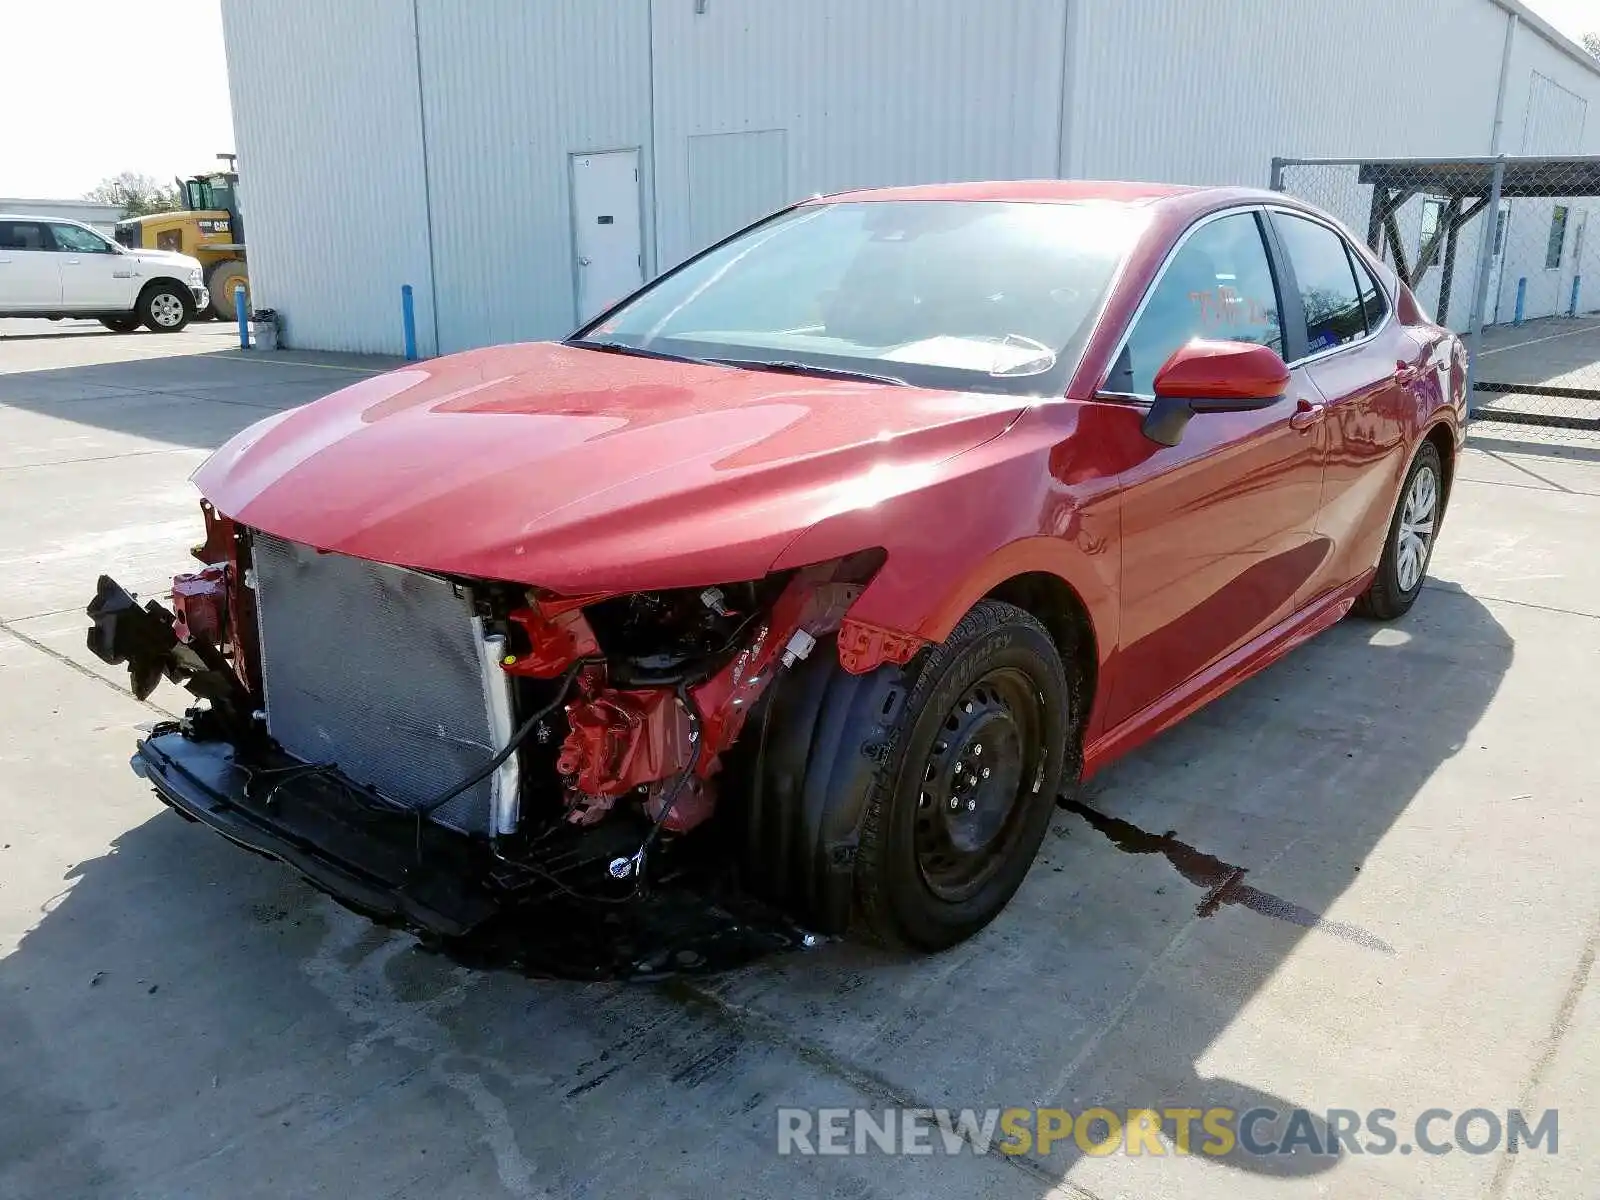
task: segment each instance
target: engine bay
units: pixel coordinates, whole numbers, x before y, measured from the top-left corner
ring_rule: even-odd
[[[204,505],[208,538],[194,553],[203,566],[174,580],[171,609],[136,599],[105,577],[90,611],[90,649],[107,662],[125,663],[141,697],[163,677],[186,687],[199,699],[182,720],[143,741],[136,764],[169,805],[301,870],[311,881],[368,916],[407,927],[454,952],[509,961],[535,973],[594,978],[713,968],[741,955],[808,943],[808,934],[743,891],[730,841],[738,823],[716,820],[720,808],[749,805],[749,752],[734,749],[752,720],[760,730],[774,683],[834,636],[883,559],[876,551],[743,582],[616,594],[562,596],[517,584],[438,577],[368,563],[384,588],[456,597],[482,658],[483,695],[508,694],[510,714],[497,741],[461,761],[477,765],[451,786],[412,796],[375,784],[336,755],[324,762],[280,744],[284,632],[266,619],[282,603],[283,573],[265,572],[267,542]],[[340,680],[342,710],[354,724],[385,705],[395,738],[426,736],[430,703],[460,704],[419,678],[412,701],[358,691],[372,664],[355,653],[320,676]],[[444,627],[385,631],[382,679],[393,684],[395,662],[410,644],[420,671],[451,631]],[[515,790],[506,824],[444,821],[491,778]],[[450,605],[407,609],[386,603],[351,626],[399,613],[450,611]],[[353,640],[340,628],[315,648],[321,658]],[[418,761],[397,741],[383,759]],[[335,556],[300,548],[312,569]]]

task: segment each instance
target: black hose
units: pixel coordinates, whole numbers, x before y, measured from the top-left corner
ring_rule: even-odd
[[[676,691],[689,716],[693,749],[689,763],[681,770],[665,797],[660,811],[636,853],[634,875],[636,888],[644,886],[647,856],[659,836],[662,827],[670,815],[683,790],[698,767],[703,749],[703,735],[702,718],[693,697],[685,685],[680,684]]]
[[[414,808],[418,815],[429,815],[494,773],[520,746],[539,722],[561,705],[577,674],[582,667],[593,660],[580,658],[563,674],[557,693],[549,703],[532,714],[516,729],[504,747],[479,769],[439,797]]]

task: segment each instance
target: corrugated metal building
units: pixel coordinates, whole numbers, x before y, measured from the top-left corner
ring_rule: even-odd
[[[422,353],[563,334],[603,302],[762,213],[810,193],[926,181],[1055,176],[1266,185],[1272,155],[1465,155],[1491,152],[1503,47],[1518,16],[1500,119],[1505,152],[1600,153],[1600,121],[1587,122],[1587,104],[1600,98],[1598,65],[1513,0],[1321,0],[1315,5],[1267,0],[428,0],[224,0],[223,11],[239,162],[250,203],[250,249],[255,303],[280,310],[291,346],[395,353],[401,349],[400,286],[413,284]]]
[[[56,217],[79,221],[99,230],[109,236],[113,234],[116,224],[122,217],[123,211],[120,206],[81,200],[37,199],[0,197],[0,212],[45,217]]]

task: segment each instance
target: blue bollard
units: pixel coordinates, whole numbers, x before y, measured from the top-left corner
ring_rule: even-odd
[[[1515,302],[1513,324],[1518,327],[1523,324],[1527,281],[1526,277],[1520,277],[1518,282]]]
[[[245,287],[239,286],[234,289],[235,310],[239,328],[240,348],[247,351],[250,347],[250,336]]]
[[[404,333],[404,351],[406,361],[416,361],[418,357],[416,342],[416,335],[413,288],[409,283],[402,286],[402,309]]]
[[[1578,310],[1579,297],[1581,281],[1581,275],[1575,275],[1572,284],[1571,294],[1569,308],[1569,317],[1576,317]]]

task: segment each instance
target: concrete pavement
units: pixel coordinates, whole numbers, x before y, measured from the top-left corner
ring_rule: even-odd
[[[1040,860],[1008,913],[975,941],[931,959],[897,959],[837,945],[704,981],[655,986],[563,985],[464,970],[341,911],[290,875],[165,812],[125,765],[137,730],[185,702],[172,688],[141,704],[83,648],[83,607],[101,570],[149,591],[182,565],[200,527],[187,475],[211,447],[257,418],[362,377],[360,363],[238,357],[223,327],[124,337],[39,322],[0,322],[0,897],[0,1197],[610,1197],[1253,1197],[1565,1197],[1588,1193],[1600,1164],[1600,1005],[1592,977],[1600,920],[1600,778],[1592,746],[1600,659],[1600,453],[1486,443],[1465,456],[1427,594],[1393,626],[1347,621],[1096,780],[1085,798],[1093,816],[1059,812]],[[1561,1109],[1559,1154],[1093,1156],[1068,1139],[1043,1155],[779,1157],[778,1106],[1036,1106],[1395,1109],[1403,1142],[1423,1109]]]

